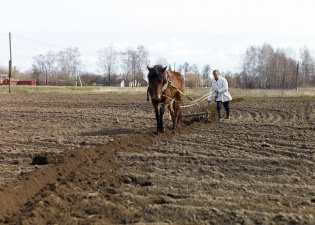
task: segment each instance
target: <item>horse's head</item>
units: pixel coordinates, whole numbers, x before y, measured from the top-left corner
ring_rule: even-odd
[[[166,88],[167,87],[166,70],[167,67],[164,67],[160,65],[156,65],[152,68],[151,69],[148,65],[147,67],[149,71],[148,75],[149,87],[149,92],[151,96],[151,98],[158,101],[162,99],[161,98],[162,93]]]

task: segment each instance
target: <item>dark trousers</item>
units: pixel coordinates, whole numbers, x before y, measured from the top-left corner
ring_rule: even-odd
[[[222,104],[225,109],[226,113],[226,117],[229,118],[230,116],[230,112],[229,101],[225,102],[219,101],[217,101],[217,110],[219,118],[220,119],[222,119]]]

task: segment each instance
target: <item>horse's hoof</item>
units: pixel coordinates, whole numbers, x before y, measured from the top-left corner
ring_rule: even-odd
[[[163,133],[165,130],[165,128],[161,128],[163,129],[159,129],[159,133]]]

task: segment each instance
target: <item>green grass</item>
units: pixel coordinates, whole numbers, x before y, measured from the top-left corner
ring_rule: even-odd
[[[79,93],[110,92],[120,92],[121,90],[117,87],[118,88],[112,87],[105,87],[85,86],[80,87],[72,86],[11,86],[10,88],[10,92],[9,91],[9,86],[5,85],[1,85],[3,86],[0,86],[0,93],[50,93]]]
[[[11,93],[18,93],[22,94],[35,93],[105,93],[116,93],[141,94],[146,95],[147,87],[138,87],[134,88],[126,87],[105,87],[85,86],[81,87],[69,86],[11,86]],[[262,97],[315,97],[315,88],[299,88],[298,91],[291,89],[292,90],[266,89],[240,89],[230,88],[230,92],[233,97],[249,98]],[[195,99],[209,93],[209,88],[186,88],[186,95]],[[9,93],[9,86],[5,85],[0,85],[0,93]]]
[[[123,92],[134,93],[144,93],[145,95],[147,88],[145,87],[138,87],[134,88],[124,87],[106,87],[84,86],[80,87],[72,86],[11,86],[11,91],[10,93],[38,93],[36,92],[43,93],[75,93],[96,92],[111,92],[115,93],[115,92],[119,93]],[[0,93],[9,93],[9,88],[10,87],[6,85],[2,85],[1,87],[0,85]]]
[[[295,89],[288,90],[276,89],[231,89],[230,91],[232,96],[239,97],[249,98],[262,97],[314,97],[315,95],[315,88],[299,88],[297,92]]]
[[[299,88],[297,92],[295,89],[288,90],[274,89],[242,89],[230,88],[229,91],[231,93],[232,97],[253,98],[258,97],[315,97],[315,88]],[[209,93],[210,89],[208,88],[193,88],[195,89],[186,88],[186,94],[189,96],[201,96],[207,93]]]

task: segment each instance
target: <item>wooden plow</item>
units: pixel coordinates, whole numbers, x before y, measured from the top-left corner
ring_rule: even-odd
[[[208,110],[205,110],[207,111],[202,113],[198,113],[190,114],[182,115],[183,118],[192,117],[192,120],[196,121],[200,121],[205,119],[207,121],[211,120],[208,118],[210,118],[210,114]]]
[[[184,118],[191,117],[194,119],[199,121],[204,119],[208,121],[210,118],[210,112],[209,107],[201,107],[199,103],[204,101],[208,98],[209,94],[213,94],[211,93],[212,92],[208,93],[195,100],[192,99],[185,95],[191,102],[189,103],[191,104],[181,106],[181,108],[188,108],[196,105],[200,108],[202,108],[201,111],[201,112],[194,113],[190,114],[183,114],[182,117]]]

